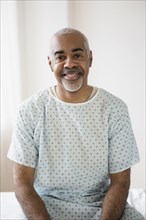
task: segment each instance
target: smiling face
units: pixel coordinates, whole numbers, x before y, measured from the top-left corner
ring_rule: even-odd
[[[75,33],[64,33],[56,35],[52,38],[51,43],[51,53],[49,58],[49,64],[51,68],[52,72],[53,71],[57,81],[57,86],[61,89],[65,91],[72,92],[76,92],[87,87],[87,81],[89,70],[90,65],[91,67],[92,58],[92,54],[87,45],[85,40],[81,34],[77,32],[73,32]]]

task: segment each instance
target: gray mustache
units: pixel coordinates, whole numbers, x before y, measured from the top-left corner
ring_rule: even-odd
[[[74,68],[70,69],[64,69],[62,72],[62,74],[68,74],[69,72],[69,74],[73,73],[77,73],[81,72],[82,74],[82,70],[79,68],[76,69]]]

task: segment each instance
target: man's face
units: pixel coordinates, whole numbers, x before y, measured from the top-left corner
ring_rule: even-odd
[[[85,48],[84,41],[83,37],[79,34],[77,33],[73,33],[75,34],[63,34],[53,37],[51,47],[51,51],[52,49],[51,55],[49,58],[49,64],[51,68],[51,69],[54,73],[58,84],[61,88],[66,90],[70,92],[75,92],[82,88],[84,88],[87,84],[87,80],[89,69],[91,65],[92,59],[92,55],[91,51],[90,51]]]

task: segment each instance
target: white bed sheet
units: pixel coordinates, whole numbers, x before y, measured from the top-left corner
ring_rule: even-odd
[[[15,196],[14,192],[1,192],[0,201],[1,199],[1,205],[0,219],[3,220],[20,220],[20,214],[22,211],[20,206]],[[145,194],[146,196],[145,190],[141,189],[130,189],[129,193],[128,200],[127,200],[130,205],[134,207],[146,218],[146,205],[145,201],[146,197]]]
[[[134,189],[130,189],[127,201],[129,204],[137,210],[146,218],[146,191],[143,189],[136,189],[132,188]]]

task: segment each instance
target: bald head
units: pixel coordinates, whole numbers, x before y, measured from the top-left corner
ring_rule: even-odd
[[[54,38],[55,38],[62,35],[62,36],[65,35],[78,35],[79,38],[82,38],[85,49],[89,52],[90,52],[90,50],[88,40],[85,35],[81,32],[75,29],[71,28],[64,28],[60,30],[55,33],[52,37],[50,41],[49,50],[50,54],[52,54],[52,45],[51,45]]]

